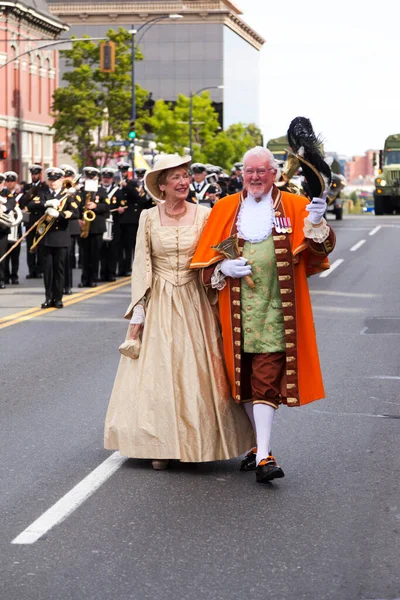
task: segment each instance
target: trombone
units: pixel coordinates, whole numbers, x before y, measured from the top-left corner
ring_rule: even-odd
[[[36,233],[35,238],[29,250],[30,253],[34,253],[36,250],[38,245],[43,238],[51,228],[57,219],[59,217],[50,217],[45,213],[38,221],[36,224]],[[67,199],[74,193],[74,189],[71,193],[71,188],[67,188],[67,190],[60,200],[59,207],[59,211],[60,213],[63,209]],[[78,175],[74,178],[72,187],[80,177],[80,175]]]

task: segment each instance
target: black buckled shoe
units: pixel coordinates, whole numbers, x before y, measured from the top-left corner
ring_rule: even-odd
[[[47,309],[53,307],[53,303],[52,300],[46,300],[45,302],[41,304],[41,308],[43,309]]]
[[[256,455],[257,449],[258,448],[254,447],[247,453],[245,457],[241,462],[240,467],[240,471],[251,471],[256,469]]]
[[[263,459],[259,463],[256,468],[256,481],[260,483],[265,483],[270,481],[276,478],[280,478],[284,477],[284,473],[282,469],[276,462],[275,458],[271,454],[267,458]]]

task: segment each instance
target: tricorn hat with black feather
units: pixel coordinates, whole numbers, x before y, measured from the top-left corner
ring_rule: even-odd
[[[303,187],[309,198],[320,197],[324,191],[329,189],[332,177],[330,168],[325,161],[321,150],[322,142],[315,134],[310,119],[303,117],[296,117],[290,124],[287,134],[290,147],[292,153],[300,163],[305,180]]]

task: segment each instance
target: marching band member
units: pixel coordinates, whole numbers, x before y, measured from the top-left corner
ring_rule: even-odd
[[[59,168],[54,167],[46,170],[46,177],[49,190],[42,191],[41,198],[47,217],[45,224],[49,227],[40,243],[43,249],[45,297],[45,302],[41,305],[42,309],[54,307],[59,309],[63,308],[62,298],[65,280],[65,264],[70,242],[70,235],[68,226],[71,219],[78,219],[79,215],[78,206],[73,195],[68,195],[67,191],[63,190],[63,182],[64,172]]]
[[[49,188],[42,178],[43,167],[38,164],[33,164],[29,170],[31,174],[31,183],[26,183],[23,190],[24,194],[20,202],[21,209],[27,213],[28,219],[26,223],[27,230],[43,215],[43,207],[40,201],[40,193]],[[28,279],[42,278],[43,274],[43,256],[42,247],[39,246],[36,253],[31,253],[27,252],[27,263],[29,272],[26,277]],[[33,242],[35,234],[35,229],[26,237],[27,249],[31,246]]]
[[[146,197],[139,183],[136,179],[129,179],[128,174],[130,167],[129,162],[121,161],[116,164],[122,177],[121,188],[118,193],[118,198],[121,207],[125,207],[125,209],[119,217],[120,231],[119,265],[119,276],[126,276],[131,274],[132,264],[140,215],[143,208],[146,208]],[[141,202],[143,198],[145,202]]]
[[[5,189],[5,183],[6,175],[0,172],[0,258],[8,251],[8,236],[11,229],[8,223],[8,215],[15,207],[16,203],[14,195],[9,195],[6,187]],[[5,289],[5,260],[0,263],[0,289]],[[2,219],[3,214],[7,218]]]
[[[100,280],[112,282],[116,280],[116,272],[120,239],[119,214],[123,213],[124,209],[119,206],[119,201],[117,193],[120,187],[114,182],[115,170],[110,167],[105,167],[101,169],[102,188],[110,201],[110,207],[112,211],[112,239],[104,241],[101,249],[100,270]]]
[[[109,215],[109,208],[110,202],[104,189],[98,186],[99,169],[92,167],[86,167],[82,170],[86,180],[82,192],[82,201],[80,205],[81,242],[82,244],[82,273],[81,282],[78,287],[96,287],[99,276],[99,266],[101,249],[103,242],[103,235],[106,230],[106,219]],[[91,222],[86,219],[88,213],[95,218]]]
[[[18,245],[5,260],[5,275],[4,279],[5,283],[10,283],[17,286],[19,283],[18,273],[19,269],[20,247]],[[1,193],[3,197],[7,197],[11,205],[13,198],[15,202],[14,206],[19,206],[19,202],[23,194],[18,191],[18,174],[13,171],[7,171],[5,174],[5,186]],[[22,235],[21,225],[18,226],[18,238]],[[14,244],[12,242],[7,242],[7,250]]]
[[[70,235],[70,243],[66,259],[65,268],[65,272],[64,295],[72,295],[73,279],[73,267],[74,269],[76,264],[75,253],[75,247],[80,245],[80,227],[78,219],[70,219],[68,223],[68,231]],[[81,202],[81,197],[75,185],[75,180],[77,176],[76,170],[71,166],[67,164],[64,164],[59,167],[64,172],[63,191],[69,191],[74,194],[75,203],[79,206]]]

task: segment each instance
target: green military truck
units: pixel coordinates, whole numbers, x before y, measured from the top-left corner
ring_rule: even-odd
[[[391,214],[400,212],[400,134],[396,134],[388,137],[385,142],[384,150],[379,152],[379,175],[375,180],[374,205],[375,215]]]
[[[273,154],[276,160],[282,163],[286,161],[287,157],[288,139],[286,135],[281,137],[275,138],[268,141],[267,145],[267,149],[269,149]]]

